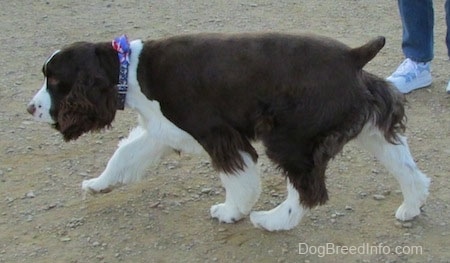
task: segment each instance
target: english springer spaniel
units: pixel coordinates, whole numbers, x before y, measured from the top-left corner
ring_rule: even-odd
[[[119,145],[101,176],[82,182],[82,189],[92,193],[110,192],[116,186],[139,180],[149,165],[155,162],[172,150],[195,154],[205,152],[209,155],[226,191],[224,203],[213,205],[210,210],[211,216],[222,222],[233,223],[248,215],[255,226],[271,231],[294,229],[308,209],[326,203],[328,196],[325,181],[325,172],[329,161],[353,138],[375,156],[393,174],[400,184],[404,200],[395,215],[398,220],[410,220],[418,215],[427,197],[430,180],[416,166],[403,133],[405,128],[404,98],[384,80],[361,69],[384,47],[384,37],[377,37],[361,47],[351,48],[333,39],[314,35],[293,35],[274,33],[257,34],[194,34],[147,41],[136,40],[129,43],[108,42],[96,43],[78,42],[55,52],[43,65],[44,84],[28,105],[27,110],[35,119],[51,123],[67,141],[76,139],[84,133],[109,127],[122,103],[138,112],[139,124]],[[261,192],[260,179],[257,169],[257,153],[250,143],[254,140],[261,140],[265,146],[267,155],[284,173],[287,179],[287,199],[270,211],[251,211]],[[121,50],[120,45],[128,44],[130,50]]]

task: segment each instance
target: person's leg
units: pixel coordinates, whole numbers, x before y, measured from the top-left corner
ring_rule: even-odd
[[[434,52],[433,48],[434,40],[433,36],[434,18],[434,12],[432,0],[398,0],[398,5],[403,28],[402,43],[402,49],[406,58],[405,60],[387,80],[393,83],[398,90],[403,93],[408,93],[416,89],[422,88],[430,85],[432,81],[430,66],[430,62],[433,58]]]
[[[446,43],[449,59],[450,57],[450,19],[450,2],[447,0],[445,2],[445,8],[446,24],[447,28],[446,39]],[[450,94],[450,80],[446,88],[446,92],[449,94]]]
[[[406,58],[409,58],[416,62],[427,62],[433,60],[433,48],[434,40],[433,36],[434,18],[434,12],[432,0],[398,0],[398,5],[403,28],[402,45],[402,49]]]

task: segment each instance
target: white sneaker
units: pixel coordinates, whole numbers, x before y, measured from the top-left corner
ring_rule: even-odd
[[[403,61],[393,74],[386,79],[391,82],[392,82],[399,91],[403,93],[408,93],[414,90],[426,87],[432,83],[432,79],[430,67],[430,62],[416,62],[408,58]]]

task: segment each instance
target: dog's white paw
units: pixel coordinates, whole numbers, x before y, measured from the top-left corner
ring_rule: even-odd
[[[421,213],[420,207],[415,205],[414,206],[403,203],[397,210],[395,216],[398,220],[405,221],[411,220],[413,219]]]
[[[303,215],[303,209],[298,206],[289,207],[285,204],[281,204],[281,205],[269,211],[255,211],[250,214],[250,219],[255,227],[264,229],[268,231],[277,231],[288,230],[292,229],[297,226],[301,219]]]
[[[229,223],[234,223],[240,220],[245,216],[244,214],[240,212],[238,208],[224,203],[220,203],[222,204],[213,205],[210,210],[211,218],[216,218],[220,221],[218,222]]]
[[[84,180],[82,183],[82,190],[91,194],[103,193],[107,193],[112,191],[114,187],[110,185],[105,184],[104,181],[99,178],[92,178],[94,179]]]

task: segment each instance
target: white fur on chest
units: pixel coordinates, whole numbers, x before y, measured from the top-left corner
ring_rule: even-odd
[[[183,152],[197,154],[204,153],[204,149],[190,134],[179,128],[164,116],[161,110],[160,103],[155,100],[150,100],[142,93],[137,77],[137,70],[141,53],[143,48],[143,42],[140,40],[135,40],[130,43],[131,51],[130,62],[128,74],[128,82],[129,86],[126,99],[126,106],[136,110],[140,116],[140,126],[150,133],[155,140],[160,140],[175,150]]]

